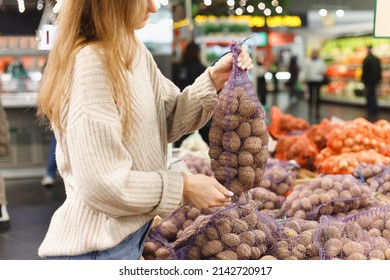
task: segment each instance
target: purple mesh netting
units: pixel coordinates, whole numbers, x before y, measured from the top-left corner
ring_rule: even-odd
[[[312,220],[320,218],[323,215],[331,215],[346,212],[352,209],[358,209],[363,208],[369,205],[371,192],[366,184],[362,183],[351,175],[347,174],[348,175],[328,175],[320,177],[296,187],[286,199],[282,206],[283,211],[285,211],[288,217],[293,217]]]
[[[353,221],[342,222],[327,216],[321,216],[320,223],[314,234],[314,242],[319,252],[320,258],[323,260],[335,259],[344,260],[350,260],[385,259],[385,253],[389,248],[389,242],[382,237],[372,236],[357,223]]]
[[[272,255],[281,260],[310,260],[319,259],[319,254],[318,250],[313,241],[313,236],[315,231],[318,226],[318,222],[314,221],[308,221],[301,219],[291,218],[286,220],[282,220],[278,222],[283,229],[283,237],[278,240],[277,245],[275,249],[272,253]]]
[[[267,189],[281,196],[285,195],[291,188],[295,181],[297,176],[296,170],[298,166],[288,161],[270,158],[269,158],[265,167],[263,178],[260,184],[260,187]]]
[[[390,204],[389,204],[369,209],[363,212],[358,213],[350,215],[341,220],[343,222],[350,222],[352,221],[357,223],[364,229],[374,236],[379,236],[384,238],[390,241]]]
[[[185,260],[204,259],[210,260],[214,259],[223,260],[229,260],[240,259],[245,260],[254,259],[258,259],[267,254],[269,249],[274,246],[280,235],[280,230],[274,220],[259,213],[256,209],[254,204],[251,202],[247,204],[234,204],[211,215],[206,222],[201,223],[197,228],[190,227],[187,231],[193,231],[189,238],[184,241],[178,240],[179,246],[175,246],[175,259]],[[186,230],[182,236],[187,236]]]
[[[233,69],[228,81],[219,95],[218,101],[215,108],[209,135],[210,148],[209,153],[211,160],[211,167],[215,177],[219,182],[230,190],[235,193],[237,199],[241,193],[254,187],[260,183],[262,178],[266,161],[268,157],[268,131],[265,122],[265,112],[259,101],[250,81],[247,72],[238,68],[237,63],[237,59],[241,48],[240,43],[236,42],[231,45],[233,57]]]

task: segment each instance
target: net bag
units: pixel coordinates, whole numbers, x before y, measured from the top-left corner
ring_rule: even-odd
[[[269,249],[275,246],[277,240],[280,234],[279,230],[274,220],[258,212],[255,205],[251,202],[244,204],[234,204],[213,214],[205,219],[198,218],[196,222],[183,233],[182,237],[174,243],[175,259],[186,260],[257,260],[268,253]]]
[[[319,251],[320,257],[323,260],[384,260],[386,257],[385,253],[389,248],[389,243],[385,238],[372,235],[361,227],[358,223],[351,221],[338,221],[330,217],[322,216],[320,220],[320,223],[314,235],[314,241]]]
[[[240,69],[237,65],[237,59],[241,48],[240,43],[235,42],[230,46],[233,56],[233,69],[228,81],[220,93],[217,104],[216,104],[209,134],[209,155],[211,159],[211,167],[215,177],[219,182],[234,193],[237,197],[244,191],[246,191],[256,186],[261,182],[266,161],[268,157],[268,150],[267,146],[269,137],[265,121],[265,111],[260,103],[249,79],[247,72]]]
[[[278,221],[278,223],[283,229],[283,236],[277,242],[276,250],[272,253],[277,259],[282,260],[314,260],[319,259],[319,253],[317,248],[314,243],[313,237],[315,231],[318,226],[318,222],[314,221],[309,221],[297,218],[288,218],[290,219]]]
[[[368,186],[351,175],[327,175],[325,176],[319,177],[307,183],[297,186],[286,199],[282,206],[282,208],[288,217],[293,217],[311,220],[319,219],[323,215],[333,215],[350,211],[350,210],[363,208],[369,205],[371,193]]]

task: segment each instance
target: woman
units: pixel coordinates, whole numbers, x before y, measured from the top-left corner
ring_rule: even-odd
[[[41,87],[38,103],[38,115],[49,119],[57,140],[56,155],[58,170],[64,181],[67,196],[65,202],[54,214],[47,234],[39,249],[39,256],[54,259],[138,259],[142,254],[144,238],[154,215],[166,216],[179,207],[183,200],[190,200],[198,209],[225,205],[229,203],[233,194],[213,179],[202,175],[190,176],[167,170],[167,144],[203,126],[210,118],[217,100],[217,94],[229,77],[232,65],[232,55],[226,56],[214,67],[208,68],[194,83],[182,92],[161,74],[152,56],[145,47],[134,35],[134,30],[144,27],[150,14],[157,11],[153,0],[74,0],[64,2],[59,17],[59,27],[56,43],[50,54]],[[253,67],[252,62],[244,48],[240,55],[240,67],[245,70]]]

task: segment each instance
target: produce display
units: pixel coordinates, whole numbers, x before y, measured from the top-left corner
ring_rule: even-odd
[[[189,153],[183,157],[183,161],[189,170],[192,174],[203,174],[208,176],[213,177],[213,171],[212,173],[210,162],[199,156]]]
[[[239,204],[233,205],[210,216],[205,220],[184,232],[183,236],[184,240],[180,239],[174,244],[176,259],[197,260],[201,259],[206,260],[257,260],[268,253],[269,250],[274,246],[279,235],[277,226],[273,220],[258,212],[256,208],[256,204],[250,203],[243,205]]]
[[[292,187],[296,179],[297,175],[296,171],[299,167],[297,165],[291,162],[277,159],[269,158],[266,164],[263,179],[260,184],[260,187],[271,191],[280,196],[285,195]]]
[[[262,180],[264,169],[268,156],[268,133],[265,121],[265,111],[260,103],[249,79],[247,72],[243,71],[237,67],[237,59],[240,48],[240,44],[234,43],[231,47],[234,59],[233,71],[227,83],[220,94],[215,108],[209,135],[211,167],[215,177],[219,182],[234,193],[237,197],[244,191],[246,191],[258,185]]]
[[[326,119],[317,124],[302,130],[288,129],[278,137],[275,152],[269,153],[266,144],[245,146],[247,138],[269,139],[261,110],[245,117],[240,112],[239,108],[248,90],[236,86],[229,91],[233,100],[221,96],[216,109],[213,129],[209,138],[212,143],[209,150],[211,161],[190,153],[182,157],[186,165],[193,173],[201,173],[212,176],[206,169],[210,168],[220,182],[235,192],[236,196],[229,206],[207,210],[194,208],[191,204],[183,205],[168,217],[161,221],[150,230],[146,239],[143,257],[147,260],[333,260],[390,260],[390,172],[388,143],[390,139],[390,122],[383,120],[371,123],[359,118],[351,121],[334,123]],[[261,176],[255,173],[250,181],[243,174],[242,167],[251,167],[253,171],[261,169]],[[255,166],[258,154],[263,160],[260,165]],[[279,154],[290,155],[288,160],[278,158]],[[254,128],[260,128],[261,134],[253,134]],[[262,121],[254,127],[252,123],[258,120]],[[309,151],[315,151],[305,158]],[[253,147],[262,147],[255,151]],[[235,183],[241,187],[235,189]]]
[[[290,114],[283,114],[279,108],[273,105],[270,110],[270,114],[272,122],[268,127],[268,130],[272,137],[276,139],[284,135],[293,133],[303,131],[309,128],[310,124],[306,121],[300,118],[298,118]]]
[[[368,186],[362,183],[357,179],[351,175],[328,175],[320,177],[296,187],[286,199],[282,206],[288,217],[294,217],[303,219],[314,220],[319,218],[323,215],[333,215],[339,213],[346,212],[352,209],[357,209],[366,207],[370,201],[370,190]]]
[[[314,239],[319,245],[320,259],[345,260],[382,260],[389,259],[385,256],[389,254],[389,241],[385,238],[378,236],[374,236],[362,228],[357,222],[349,221],[339,221],[323,216],[321,219],[320,224],[315,234]]]

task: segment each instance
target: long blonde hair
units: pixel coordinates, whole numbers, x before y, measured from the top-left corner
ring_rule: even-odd
[[[70,97],[68,88],[77,52],[82,47],[89,44],[100,49],[97,53],[101,58],[118,111],[123,113],[122,128],[127,127],[130,123],[131,111],[129,99],[128,84],[126,72],[132,70],[132,64],[135,58],[138,43],[134,31],[143,19],[147,6],[147,0],[68,0],[63,3],[58,19],[58,31],[55,44],[49,55],[38,96],[38,107],[37,116],[42,119],[48,118],[51,123],[62,132],[65,126],[61,118],[62,102]]]

